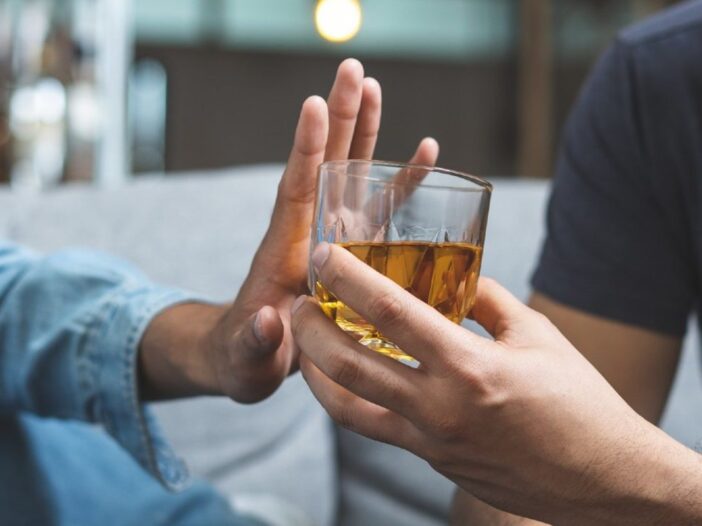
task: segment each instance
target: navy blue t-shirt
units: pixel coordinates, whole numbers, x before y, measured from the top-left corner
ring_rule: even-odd
[[[672,335],[683,335],[689,315],[700,299],[702,263],[702,1],[685,2],[645,22],[623,31],[601,58],[582,91],[566,127],[547,218],[548,235],[532,283],[536,290],[557,301],[589,313]]]

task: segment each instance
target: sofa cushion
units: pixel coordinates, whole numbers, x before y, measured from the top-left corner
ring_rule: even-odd
[[[291,380],[267,402],[248,408],[224,400],[202,399],[158,405],[158,412],[169,436],[194,473],[210,479],[226,494],[251,494],[268,492],[300,505],[318,524],[432,526],[445,522],[453,486],[422,461],[401,450],[385,446],[341,429],[331,434],[329,421],[298,376]],[[281,166],[259,166],[190,176],[138,178],[124,188],[105,190],[79,184],[33,196],[0,190],[0,234],[46,251],[76,245],[105,250],[132,260],[158,281],[184,287],[218,300],[231,299],[246,275],[251,257],[267,225]],[[543,218],[547,189],[546,182],[496,179],[482,273],[496,278],[524,300],[529,292],[528,278],[543,234]],[[688,445],[694,445],[702,435],[702,390],[700,386],[696,333],[693,329],[688,339],[664,422],[665,429]]]
[[[80,246],[107,251],[134,262],[155,280],[190,290],[216,300],[231,300],[246,276],[254,252],[266,229],[280,174],[279,167],[260,167],[232,173],[230,177],[213,174],[200,177],[148,177],[136,179],[133,184],[110,191],[84,185],[71,185],[34,196],[0,192],[0,209],[7,222],[6,233],[19,242],[48,251],[70,246]],[[337,494],[333,436],[328,418],[310,393],[300,376],[296,375],[271,398],[255,406],[238,405],[223,399],[205,398],[157,405],[156,411],[177,452],[184,457],[194,474],[209,479],[225,494],[271,494],[298,505],[321,526],[333,524]]]

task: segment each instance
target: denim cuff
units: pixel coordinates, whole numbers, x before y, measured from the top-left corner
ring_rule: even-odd
[[[89,413],[88,419],[99,424],[147,470],[167,488],[176,492],[186,486],[189,478],[185,465],[174,453],[167,443],[152,414],[139,398],[137,365],[139,344],[148,325],[159,312],[178,303],[198,301],[181,291],[134,283],[118,288],[91,329],[79,373],[79,389],[85,396],[83,402]]]

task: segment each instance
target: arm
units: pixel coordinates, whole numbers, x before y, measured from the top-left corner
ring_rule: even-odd
[[[287,169],[282,176],[271,224],[236,300],[229,305],[209,305],[179,292],[154,285],[136,269],[114,258],[85,251],[66,251],[44,256],[11,244],[0,244],[0,409],[7,411],[30,411],[44,416],[95,421],[105,406],[100,400],[113,398],[99,393],[104,375],[116,376],[107,382],[128,392],[131,399],[162,399],[205,394],[224,394],[242,402],[258,401],[272,392],[294,367],[294,349],[289,332],[289,307],[298,293],[306,289],[309,231],[313,212],[317,167],[324,159],[372,158],[380,122],[380,86],[372,79],[364,79],[362,64],[352,59],[341,63],[327,103],[319,97],[311,97],[303,104]],[[436,154],[434,142],[422,142],[417,152],[422,163],[431,163]],[[141,392],[137,394],[132,380],[139,372]]]
[[[547,217],[548,234],[533,281],[535,292],[529,304],[547,316],[637,412],[653,423],[659,422],[673,380],[687,319],[699,288],[695,274],[694,234],[691,230],[685,181],[690,179],[683,160],[686,143],[693,137],[686,128],[674,124],[687,109],[680,97],[668,96],[667,78],[685,73],[676,62],[649,55],[642,62],[635,46],[620,38],[604,55],[585,85],[566,127]],[[458,498],[455,505],[469,513],[469,498]],[[669,115],[667,127],[661,125],[663,115]],[[661,68],[670,68],[670,75],[661,74]]]
[[[597,369],[631,407],[652,423],[657,424],[663,412],[675,374],[681,349],[681,337],[664,334],[589,314],[559,303],[537,292],[530,298],[530,306],[545,315],[564,335]]]
[[[41,416],[101,422],[109,428],[116,424],[110,418],[126,410],[134,393],[129,391],[138,341],[150,320],[160,311],[188,299],[184,293],[152,284],[134,267],[104,254],[77,250],[57,252],[46,257],[12,244],[2,243],[0,248],[0,406],[4,412],[31,412]]]
[[[297,294],[306,288],[309,230],[313,213],[317,166],[323,159],[371,158],[380,121],[380,89],[377,81],[363,78],[363,67],[352,59],[341,64],[327,104],[319,97],[310,97],[303,105],[288,166],[281,180],[271,224],[236,300],[228,305],[208,305],[182,293],[155,285],[131,266],[107,256],[83,251],[68,251],[42,256],[9,244],[0,245],[0,412],[26,411],[49,417],[82,420],[100,424],[145,467],[171,487],[178,487],[186,476],[161,438],[142,401],[205,394],[223,394],[243,403],[261,400],[271,393],[296,366],[297,359],[289,328],[289,308]],[[437,154],[434,141],[421,142],[416,158],[424,164],[432,163]]]
[[[322,284],[421,363],[418,369],[406,367],[361,346],[330,321],[312,299],[301,297],[293,307],[293,331],[302,351],[301,370],[314,393],[336,421],[358,433],[411,450],[468,492],[497,509],[551,523],[581,525],[616,525],[699,524],[702,519],[702,459],[635,413],[597,371],[544,316],[522,304],[495,282],[481,278],[472,315],[493,337],[484,339],[446,320],[439,313],[337,246],[319,245],[313,257]]]
[[[170,487],[177,488],[186,480],[185,471],[166,446],[148,411],[139,404],[136,377],[136,360],[138,343],[150,320],[160,312],[192,298],[181,292],[152,284],[134,267],[103,254],[84,251],[65,251],[43,256],[12,244],[0,243],[0,411],[7,413],[30,412],[44,417],[78,420],[99,424],[144,467]]]
[[[591,315],[558,303],[539,293],[534,293],[530,300],[530,306],[547,317],[564,335],[597,369],[631,407],[650,422],[658,423],[664,408],[676,370],[681,344],[681,339]],[[480,501],[471,495],[458,489],[452,505],[452,524],[456,526],[465,525],[476,525],[535,526],[541,523],[502,512]]]

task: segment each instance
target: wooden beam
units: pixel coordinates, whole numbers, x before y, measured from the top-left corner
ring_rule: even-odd
[[[553,124],[553,20],[552,0],[521,0],[520,4],[518,79],[518,175],[530,177],[547,177],[551,175],[554,155]]]
[[[644,18],[670,5],[675,2],[669,0],[630,0],[631,9],[636,19]]]

